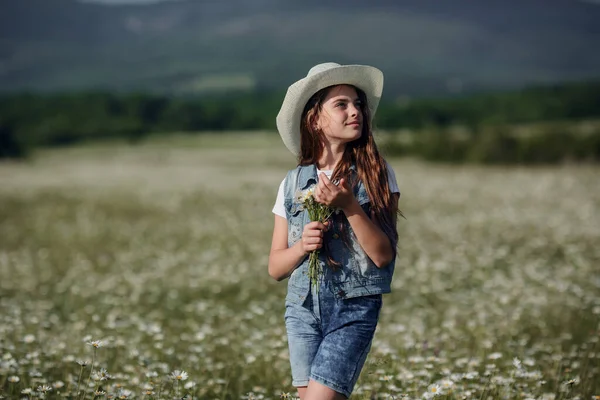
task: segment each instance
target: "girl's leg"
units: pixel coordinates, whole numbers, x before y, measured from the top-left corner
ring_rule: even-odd
[[[306,386],[302,387],[298,387],[298,396],[301,400],[305,400],[306,396],[306,392],[307,388]]]
[[[326,386],[322,384],[311,379],[307,388],[306,389],[304,397],[301,397],[302,400],[344,400],[347,398],[345,396]]]

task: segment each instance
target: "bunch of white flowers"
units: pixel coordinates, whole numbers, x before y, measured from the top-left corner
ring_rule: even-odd
[[[303,191],[297,191],[295,197],[296,202],[300,203],[302,208],[308,212],[309,218],[312,221],[317,221],[324,223],[328,220],[331,215],[335,212],[335,208],[317,202],[314,197],[314,192],[317,185],[313,185]],[[312,285],[313,285],[318,289],[318,280],[319,276],[322,272],[322,268],[319,259],[319,249],[312,251],[309,255],[309,277]]]

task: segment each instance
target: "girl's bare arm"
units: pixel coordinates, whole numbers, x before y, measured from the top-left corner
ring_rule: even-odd
[[[302,262],[309,252],[322,247],[322,242],[323,232],[326,228],[321,222],[312,222],[305,225],[301,239],[292,246],[288,248],[288,229],[287,220],[281,216],[275,215],[275,218],[271,249],[269,257],[268,269],[269,275],[279,282],[289,276]]]
[[[368,217],[356,199],[355,199],[343,210],[354,232],[359,243],[365,252],[377,267],[381,268],[387,266],[392,260],[394,256],[394,250],[389,238],[380,227],[376,220]],[[398,194],[392,195],[393,203],[394,225],[396,221],[396,214],[398,198]]]

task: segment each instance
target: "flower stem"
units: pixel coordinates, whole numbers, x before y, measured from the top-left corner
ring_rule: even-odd
[[[309,276],[311,284],[315,286],[316,291],[318,292],[319,284],[319,276],[321,272],[321,266],[319,260],[319,250],[314,250],[316,251],[311,252],[309,256]]]
[[[81,380],[83,373],[84,366],[82,364],[81,366],[80,374],[79,376],[77,384],[78,392],[77,394],[77,398],[79,398],[79,393],[81,389]]]
[[[89,387],[90,379],[91,381],[91,376],[93,373],[94,364],[96,356],[96,351],[97,351],[96,347],[94,347],[94,351],[92,361],[90,373],[87,381],[85,390],[84,391],[83,398],[84,400],[86,396],[86,392]],[[93,396],[92,397],[93,399]]]

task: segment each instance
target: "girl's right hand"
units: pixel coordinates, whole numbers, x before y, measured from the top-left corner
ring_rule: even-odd
[[[325,224],[317,221],[313,221],[304,226],[301,241],[302,249],[305,254],[307,254],[313,251],[321,248],[323,243],[323,232],[327,230],[328,225],[327,221]]]

